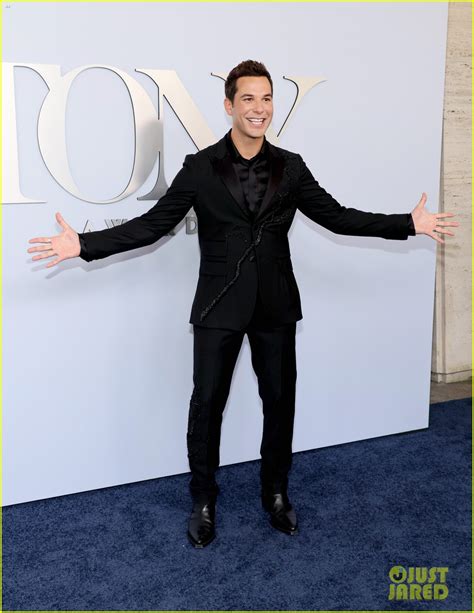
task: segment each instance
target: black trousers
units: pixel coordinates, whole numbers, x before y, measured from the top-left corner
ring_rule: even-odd
[[[221,329],[211,329],[194,325],[194,360],[193,375],[194,387],[190,403],[187,434],[188,457],[191,473],[190,489],[193,499],[198,501],[218,494],[219,490],[215,477],[220,460],[219,452],[223,411],[226,405],[233,373],[244,335],[248,335],[251,350],[252,364],[257,377],[259,393],[263,406],[263,432],[260,450],[261,460],[260,474],[262,487],[270,491],[285,491],[288,483],[288,476],[292,460],[292,445],[295,403],[296,369],[295,344],[296,322],[275,327],[268,324],[261,302],[258,298],[253,316],[246,330],[236,331]]]

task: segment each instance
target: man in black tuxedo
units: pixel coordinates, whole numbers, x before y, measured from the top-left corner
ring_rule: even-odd
[[[197,217],[201,258],[198,282],[190,318],[194,328],[194,387],[190,403],[187,437],[193,507],[188,526],[188,537],[195,547],[205,547],[215,537],[215,504],[219,489],[214,476],[218,467],[221,425],[235,363],[245,334],[249,337],[253,364],[263,405],[264,422],[261,449],[261,483],[262,503],[274,527],[288,534],[295,534],[297,529],[296,515],[288,497],[288,475],[291,467],[296,375],[295,346],[296,322],[302,318],[299,292],[293,272],[287,235],[297,209],[317,223],[338,234],[378,237],[404,241],[409,235],[426,234],[443,244],[439,234],[454,234],[442,228],[459,224],[439,221],[452,213],[430,214],[425,210],[426,194],[411,213],[397,214],[370,213],[342,206],[318,184],[300,156],[270,144],[264,136],[273,116],[272,78],[263,64],[249,60],[239,64],[229,74],[225,84],[225,110],[232,118],[232,129],[217,143],[185,158],[184,163],[167,192],[148,212],[114,228],[79,235],[56,213],[63,232],[55,237],[30,239],[43,244],[27,251],[43,251],[32,260],[57,256],[48,267],[70,257],[78,256],[89,261],[151,244],[170,232],[193,206]]]

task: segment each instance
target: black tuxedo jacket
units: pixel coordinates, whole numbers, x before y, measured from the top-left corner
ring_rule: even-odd
[[[288,239],[288,233],[297,209],[317,223],[337,234],[378,237],[387,239],[404,240],[415,231],[410,213],[398,214],[372,213],[342,206],[318,184],[299,155],[269,144],[270,176],[265,196],[254,218],[247,209],[239,180],[234,170],[224,137],[215,144],[195,154],[187,155],[180,170],[165,195],[147,212],[121,225],[105,230],[80,234],[82,259],[90,261],[151,244],[170,232],[193,206],[198,222],[198,233],[201,255],[199,275],[189,323],[212,328],[243,329],[252,317],[258,291],[270,324],[282,324],[300,320],[302,316],[299,292],[293,272]]]

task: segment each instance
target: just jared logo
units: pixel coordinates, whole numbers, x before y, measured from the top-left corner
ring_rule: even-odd
[[[448,567],[405,567],[398,565],[392,567],[389,572],[390,583],[388,600],[445,600],[449,591],[446,582],[446,578],[448,571]]]

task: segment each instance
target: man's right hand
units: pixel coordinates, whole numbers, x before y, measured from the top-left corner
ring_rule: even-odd
[[[28,253],[39,252],[44,252],[31,258],[34,261],[55,256],[58,258],[48,263],[45,267],[51,267],[64,260],[79,256],[81,251],[80,243],[78,233],[66,223],[58,211],[55,216],[57,221],[64,230],[59,235],[51,237],[39,237],[30,239],[28,243],[43,243],[42,245],[35,247],[28,248]]]

